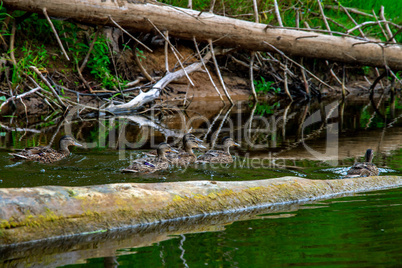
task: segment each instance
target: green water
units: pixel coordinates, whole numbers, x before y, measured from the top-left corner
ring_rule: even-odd
[[[234,164],[218,166],[193,166],[186,169],[176,168],[150,175],[124,174],[119,170],[127,167],[132,159],[142,157],[142,153],[163,140],[165,134],[181,130],[177,117],[169,115],[157,122],[159,127],[138,125],[130,118],[103,118],[90,121],[75,121],[58,128],[54,125],[36,127],[33,118],[28,125],[15,125],[17,121],[2,117],[0,133],[0,187],[31,187],[45,185],[79,186],[127,182],[164,182],[194,180],[255,180],[286,176],[296,176],[314,179],[341,179],[355,160],[360,160],[366,148],[373,148],[376,154],[374,161],[383,175],[402,175],[402,101],[398,98],[392,100],[383,98],[374,105],[366,99],[342,102],[299,103],[293,104],[281,103],[261,104],[255,108],[247,103],[230,109],[217,109],[214,114],[207,116],[211,123],[217,117],[215,124],[198,123],[194,121],[193,131],[198,137],[205,138],[205,144],[211,144],[216,136],[216,145],[223,136],[232,135],[242,148],[231,150],[235,160]],[[21,266],[56,267],[205,267],[312,267],[399,267],[402,262],[402,218],[401,214],[402,188],[365,193],[302,204],[281,205],[233,214],[216,215],[110,232],[69,238],[62,240],[0,251],[0,266],[9,267]],[[48,164],[10,160],[8,153],[26,146],[47,145],[55,134],[55,140],[68,133],[69,128],[80,143],[86,144],[85,148],[74,148],[70,156],[56,163]],[[320,121],[301,128],[312,116],[317,114],[322,116]],[[334,148],[338,149],[330,160],[320,159]],[[266,159],[265,166],[255,165],[260,159]],[[251,125],[246,125],[250,118],[254,119]],[[125,137],[125,142],[121,143],[121,137]],[[168,136],[169,143],[174,138]]]

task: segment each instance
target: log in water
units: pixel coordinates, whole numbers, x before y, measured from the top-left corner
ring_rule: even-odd
[[[342,194],[383,189],[402,185],[402,176],[377,176],[365,178],[325,180],[313,180],[294,177],[290,177],[253,181],[233,181],[229,182],[213,181],[199,181],[156,183],[123,183],[81,187],[48,186],[29,188],[18,188],[0,189],[0,246],[4,246],[17,243],[49,238],[64,237],[91,232],[103,232],[114,229],[132,227],[185,218],[233,212],[280,204],[297,202],[331,197]]]

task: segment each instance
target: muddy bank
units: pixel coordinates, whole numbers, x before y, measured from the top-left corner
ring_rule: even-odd
[[[291,177],[254,181],[235,181],[227,182],[205,181],[197,181],[162,183],[124,183],[82,187],[47,186],[31,188],[20,188],[0,189],[0,246],[49,238],[63,237],[91,232],[105,232],[111,229],[140,226],[165,222],[166,221],[245,210],[268,205],[291,203],[329,197],[340,194],[374,190],[402,185],[402,176],[378,176],[368,178],[328,180],[313,180]]]

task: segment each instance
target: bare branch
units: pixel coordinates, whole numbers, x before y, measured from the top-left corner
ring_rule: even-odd
[[[65,108],[66,106],[63,102],[60,97],[52,86],[49,82],[35,66],[30,66],[29,69],[30,69],[36,73],[41,79],[45,84],[51,91],[53,95],[57,100],[59,104]]]
[[[136,38],[133,36],[123,28],[115,21],[113,19],[110,15],[109,18],[115,26],[119,28],[119,29],[125,33],[138,43],[140,44],[150,52],[153,52],[153,50],[151,49]]]
[[[45,16],[52,29],[53,32],[60,47],[67,60],[70,61],[70,60],[66,51],[65,50],[61,41],[53,24],[50,18],[47,13],[46,7],[43,8],[43,13]]]
[[[232,105],[234,104],[228,92],[227,91],[224,81],[221,75],[220,71],[215,55],[213,47],[212,41],[210,38],[209,43],[209,44],[212,55],[213,60],[217,74],[220,80],[222,86],[224,90],[225,94],[229,100]]]

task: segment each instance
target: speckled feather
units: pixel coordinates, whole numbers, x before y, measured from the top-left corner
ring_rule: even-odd
[[[75,141],[72,137],[67,136],[63,136],[59,141],[60,145],[60,150],[58,151],[48,147],[36,147],[26,148],[22,150],[17,153],[9,153],[16,159],[22,160],[35,161],[45,163],[52,163],[60,160],[64,158],[70,154],[70,151],[68,150],[68,146],[82,146]]]

